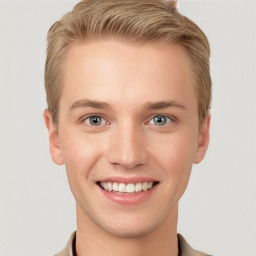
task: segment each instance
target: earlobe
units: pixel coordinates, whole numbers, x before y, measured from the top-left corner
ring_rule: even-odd
[[[46,109],[44,112],[44,119],[46,127],[48,131],[49,144],[49,148],[50,154],[52,159],[55,164],[60,165],[64,164],[64,163],[61,150],[59,141],[59,137],[57,127],[57,125],[53,123],[52,119],[52,115],[50,111]]]
[[[194,159],[194,163],[197,164],[201,162],[203,160],[207,150],[209,143],[209,136],[210,124],[211,116],[212,115],[208,114],[204,121],[204,122],[201,126],[198,136],[198,143],[196,153]]]

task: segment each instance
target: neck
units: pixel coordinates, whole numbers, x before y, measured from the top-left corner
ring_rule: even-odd
[[[173,208],[173,209],[160,226],[154,230],[144,235],[137,237],[119,237],[111,234],[104,230],[90,219],[82,210],[77,203],[77,221],[76,244],[77,256],[83,256],[87,255],[94,256],[102,255],[109,256],[131,256],[129,255],[138,256],[153,256],[157,255],[166,256],[178,256],[178,251],[177,227],[178,209],[178,205]]]

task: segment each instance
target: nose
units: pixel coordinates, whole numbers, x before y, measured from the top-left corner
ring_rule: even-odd
[[[145,164],[147,161],[146,143],[146,139],[141,128],[137,128],[133,125],[129,124],[123,124],[123,125],[115,128],[111,135],[109,143],[108,152],[108,161],[112,164],[116,165],[121,166],[126,169],[131,169],[138,166]]]

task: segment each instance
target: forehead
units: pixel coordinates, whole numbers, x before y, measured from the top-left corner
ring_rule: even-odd
[[[183,100],[192,100],[195,104],[196,98],[193,86],[193,76],[190,65],[190,60],[185,50],[181,46],[173,44],[147,43],[140,43],[128,42],[123,39],[111,38],[106,39],[74,42],[68,49],[65,60],[63,64],[63,92],[60,100],[60,104],[71,105],[75,101],[80,99],[87,98],[95,100],[106,101],[113,104],[118,103],[127,104],[132,101],[137,104],[149,101],[174,100],[183,95]]]

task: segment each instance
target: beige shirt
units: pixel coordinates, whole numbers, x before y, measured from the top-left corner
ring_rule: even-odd
[[[208,254],[206,254],[202,252],[192,249],[190,246],[182,236],[183,235],[178,234],[179,252],[179,256],[211,256]],[[56,256],[77,256],[75,250],[75,246],[76,232],[74,232],[71,236],[65,248],[60,252],[55,255]]]

